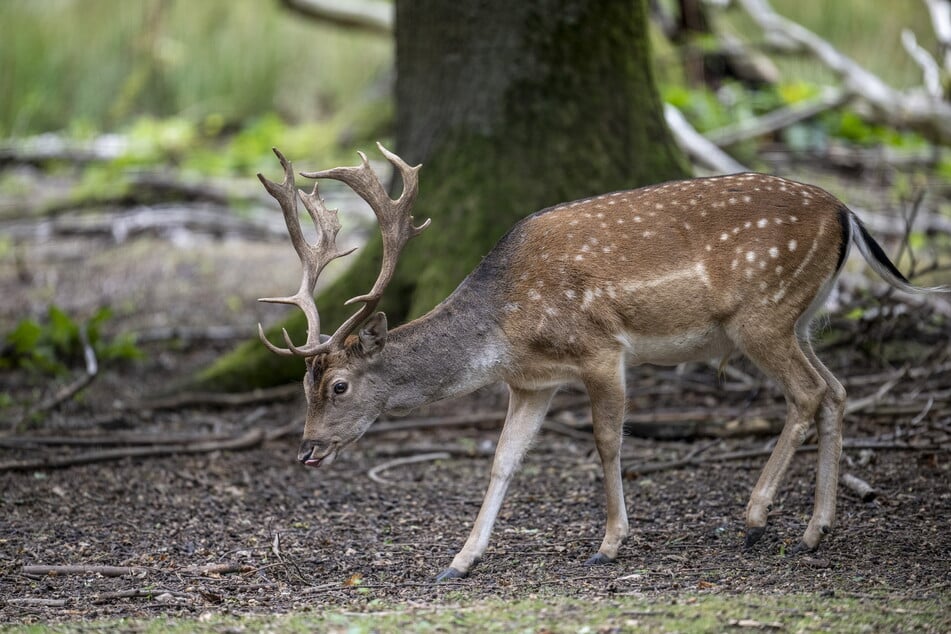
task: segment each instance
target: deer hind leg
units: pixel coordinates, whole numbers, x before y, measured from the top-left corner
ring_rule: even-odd
[[[846,392],[842,385],[818,358],[809,342],[805,339],[803,346],[805,354],[824,380],[828,389],[822,401],[817,415],[818,447],[817,472],[814,511],[800,544],[796,546],[795,551],[816,550],[823,535],[830,531],[834,523],[838,480],[838,472],[842,443],[842,424],[846,402]]]
[[[792,333],[781,339],[771,338],[767,333],[754,337],[747,333],[738,343],[749,358],[764,372],[779,383],[784,392],[787,404],[787,416],[782,432],[753,490],[746,512],[746,547],[752,546],[764,533],[768,515],[778,488],[782,482],[795,453],[804,441],[810,424],[814,419],[828,392],[827,383],[800,346],[799,340]]]
[[[626,402],[623,357],[612,368],[586,376],[584,380],[591,401],[594,437],[603,468],[606,499],[607,518],[605,535],[597,553],[587,560],[587,565],[609,563],[616,558],[621,545],[628,535],[629,525],[623,490],[620,451],[623,438],[623,416]]]
[[[510,386],[510,398],[507,415],[494,457],[489,484],[479,513],[465,545],[452,561],[451,566],[436,577],[438,581],[465,577],[473,565],[478,562],[487,547],[490,536],[509,484],[531,442],[535,436],[543,421],[555,389],[547,389],[535,391],[523,391]]]

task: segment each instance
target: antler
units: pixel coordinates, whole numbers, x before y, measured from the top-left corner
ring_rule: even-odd
[[[284,349],[273,345],[266,337],[262,325],[258,323],[259,337],[272,352],[287,356],[302,354],[301,350],[310,348],[320,343],[320,321],[313,295],[319,274],[330,261],[351,253],[354,249],[340,253],[336,247],[336,236],[340,228],[336,210],[328,210],[320,199],[316,182],[311,193],[307,194],[297,189],[292,165],[278,149],[272,148],[284,169],[284,180],[279,184],[269,180],[259,173],[258,177],[270,195],[279,201],[292,244],[302,263],[302,282],[296,294],[286,297],[262,298],[257,301],[297,305],[304,313],[307,320],[307,340],[302,348],[295,347],[285,329],[283,333],[288,348]],[[314,244],[308,243],[304,238],[299,219],[297,203],[298,197],[302,201],[317,229],[317,237]]]
[[[284,355],[313,356],[342,346],[346,337],[370,315],[378,304],[386,287],[392,278],[400,253],[408,240],[420,234],[429,224],[430,219],[418,227],[414,226],[411,211],[418,192],[418,171],[421,166],[412,167],[378,143],[378,148],[400,173],[403,180],[403,192],[397,200],[391,199],[379,179],[372,170],[364,153],[360,152],[361,166],[339,167],[324,171],[300,174],[308,178],[331,178],[345,183],[370,205],[379,222],[383,239],[383,260],[380,274],[369,293],[349,299],[344,305],[361,302],[362,307],[342,324],[330,338],[321,341],[319,316],[313,297],[317,277],[327,263],[353,251],[337,252],[335,241],[340,226],[336,211],[327,210],[319,196],[316,182],[311,194],[304,194],[295,186],[292,166],[278,150],[274,149],[285,171],[285,179],[279,185],[258,175],[268,192],[280,203],[291,239],[304,267],[301,287],[295,295],[282,298],[264,298],[259,301],[297,305],[305,314],[308,324],[307,342],[299,348],[292,343],[286,329],[282,333],[289,348],[279,348],[268,341],[259,323],[259,337],[272,352]],[[318,231],[317,240],[312,246],[303,237],[297,213],[297,197],[303,201]]]

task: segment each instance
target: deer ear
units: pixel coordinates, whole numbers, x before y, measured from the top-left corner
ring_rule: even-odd
[[[377,312],[363,325],[358,334],[359,342],[362,353],[366,356],[370,356],[382,350],[385,345],[387,337],[387,320],[386,315],[382,312]]]

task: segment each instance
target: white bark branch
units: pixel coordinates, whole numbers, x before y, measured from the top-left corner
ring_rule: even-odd
[[[878,118],[891,125],[910,127],[939,142],[951,143],[951,104],[916,91],[900,92],[894,89],[850,58],[841,53],[829,43],[804,27],[781,16],[774,11],[767,0],[737,0],[769,38],[777,36],[794,43],[809,52],[839,77],[846,89],[854,93],[870,104]]]
[[[944,60],[943,63],[945,72],[951,73],[951,3],[947,0],[923,0],[928,9],[936,37],[941,48]]]
[[[379,1],[367,0],[282,0],[283,4],[289,9],[313,19],[348,28],[354,28],[384,35],[392,35],[394,28],[394,4]]]
[[[677,142],[686,153],[695,161],[704,167],[718,173],[727,174],[748,171],[746,167],[738,162],[701,134],[690,124],[676,107],[670,104],[664,104],[664,112],[666,121]]]

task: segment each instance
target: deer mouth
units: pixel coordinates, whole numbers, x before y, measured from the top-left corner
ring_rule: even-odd
[[[333,445],[322,455],[315,455],[315,447],[310,447],[306,453],[302,452],[298,457],[299,462],[305,466],[315,468],[325,464],[330,464],[336,456],[339,447]]]

